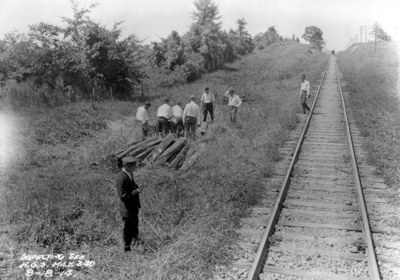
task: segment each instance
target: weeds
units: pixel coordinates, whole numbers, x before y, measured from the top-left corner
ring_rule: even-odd
[[[273,164],[279,157],[278,150],[296,124],[296,114],[301,110],[298,101],[299,73],[306,73],[310,82],[315,84],[326,64],[328,58],[322,54],[308,55],[308,46],[299,44],[288,44],[245,57],[223,70],[207,75],[195,83],[152,93],[154,96],[169,97],[174,101],[188,102],[191,94],[201,95],[204,86],[208,85],[217,98],[215,115],[217,120],[210,128],[205,138],[198,140],[207,142],[207,149],[185,177],[178,172],[154,166],[139,170],[135,175],[137,182],[146,186],[141,196],[142,202],[140,232],[147,244],[134,249],[135,253],[128,256],[121,254],[121,226],[114,183],[115,170],[104,165],[91,165],[96,161],[114,152],[133,138],[138,130],[131,119],[138,104],[118,102],[95,103],[97,110],[84,103],[58,108],[60,116],[53,118],[38,116],[32,112],[30,125],[25,128],[26,136],[21,143],[30,143],[20,150],[29,155],[24,163],[16,166],[5,184],[9,197],[3,221],[12,220],[14,225],[11,237],[23,244],[28,244],[35,251],[79,251],[96,261],[96,268],[84,274],[81,279],[211,279],[215,265],[230,263],[233,258],[230,249],[236,238],[235,230],[250,205],[256,205],[262,198],[263,180],[273,174]],[[222,102],[222,95],[232,85],[239,95],[251,95],[257,102],[243,104],[239,110],[238,117],[241,128],[237,128],[230,123],[228,109]],[[64,142],[65,131],[74,136],[85,130],[85,125],[93,122],[107,124],[99,126],[89,126],[87,134],[82,137],[70,137]],[[154,119],[156,108],[163,102],[161,98],[154,99],[149,115]],[[46,134],[42,143],[35,141],[38,130]],[[24,247],[16,247],[19,254],[26,253]],[[15,268],[10,279],[22,272]],[[45,111],[51,116],[57,111]],[[75,121],[77,126],[69,125]]]
[[[367,137],[367,141],[364,145],[368,153],[367,159],[367,163],[377,167],[377,172],[383,176],[387,184],[392,186],[398,188],[400,181],[400,174],[398,173],[400,161],[400,115],[398,114],[400,107],[398,78],[399,74],[397,65],[399,64],[398,47],[395,42],[382,42],[376,53],[372,44],[362,44],[353,52],[345,52],[339,55],[339,66],[347,83],[345,90],[349,92],[349,107],[354,115],[362,136]]]

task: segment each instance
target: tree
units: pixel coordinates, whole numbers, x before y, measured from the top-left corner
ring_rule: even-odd
[[[391,41],[391,36],[388,35],[381,27],[376,21],[370,33],[370,34],[374,36],[375,40],[380,41],[382,40],[387,41]]]
[[[209,70],[213,70],[217,68],[220,63],[220,61],[223,57],[222,48],[222,40],[221,23],[216,22],[220,17],[217,15],[219,14],[218,7],[212,0],[198,0],[194,2],[196,10],[192,13],[192,17],[195,21],[191,26],[189,31],[184,37],[185,48],[194,52],[199,53],[204,57],[204,66]]]
[[[2,47],[0,69],[1,83],[9,79],[13,79],[19,82],[28,79],[32,74],[32,67],[34,64],[34,60],[36,50],[34,45],[31,39],[24,34],[19,34],[15,31],[5,34],[3,41],[2,39]]]
[[[312,45],[316,46],[319,50],[322,50],[323,46],[323,36],[322,38],[323,33],[318,27],[314,26],[309,26],[305,28],[305,31],[302,37],[304,39]]]
[[[251,36],[246,29],[246,27],[247,23],[244,18],[236,20],[237,28],[236,32],[232,32],[233,35],[236,35],[237,39],[236,38],[237,44],[238,52],[240,55],[244,55],[246,53],[250,53],[253,51],[254,47],[253,41]]]
[[[150,60],[153,66],[162,67],[168,70],[173,71],[176,66],[184,64],[183,52],[184,52],[181,36],[176,31],[172,31],[172,32],[166,39],[162,38],[160,43],[152,42],[152,51],[150,56]]]
[[[28,35],[12,33],[6,35],[1,45],[1,58],[0,77],[3,81],[7,79],[13,79],[18,82],[28,80],[36,86],[44,86],[53,89],[59,86],[62,91],[66,85],[79,89],[82,93],[92,91],[92,87],[107,89],[114,87],[116,95],[130,93],[134,84],[139,84],[144,74],[142,70],[143,65],[139,62],[141,58],[139,42],[133,34],[123,41],[119,40],[121,32],[120,23],[115,23],[114,27],[110,30],[91,20],[87,15],[96,4],[82,9],[72,0],[72,7],[74,14],[72,18],[62,17],[67,26],[63,28],[42,22],[30,26]]]
[[[211,0],[198,0],[194,2],[194,3],[196,10],[192,12],[192,17],[196,22],[198,24],[202,26],[203,26],[207,23],[211,22],[220,25],[220,23],[216,23],[215,21],[221,18],[218,16],[219,12],[218,6]]]
[[[392,40],[390,35],[389,35],[385,32],[384,31],[382,35],[381,33],[380,39],[384,41],[391,41]]]
[[[275,28],[275,26],[270,26],[266,32],[257,34],[254,38],[253,41],[255,45],[258,49],[263,49],[269,45],[270,45],[281,40],[280,37],[280,36]]]

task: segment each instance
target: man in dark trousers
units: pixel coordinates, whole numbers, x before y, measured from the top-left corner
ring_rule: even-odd
[[[117,175],[116,185],[118,193],[120,199],[119,206],[121,216],[124,223],[123,233],[123,237],[125,245],[125,252],[132,251],[130,247],[132,240],[135,242],[139,241],[138,236],[139,231],[138,228],[138,217],[140,205],[139,194],[141,190],[134,180],[132,172],[137,168],[137,164],[141,161],[133,157],[126,157],[122,159],[122,171]]]
[[[215,100],[215,99],[214,95],[210,92],[209,91],[209,87],[207,87],[203,90],[205,90],[201,98],[201,103],[200,108],[204,109],[203,112],[203,122],[206,122],[207,120],[207,113],[209,112],[211,118],[211,122],[215,121],[214,120],[214,116],[213,112],[214,108],[213,107],[213,103]],[[204,108],[203,106],[204,103]]]
[[[310,96],[310,83],[306,80],[305,79],[305,75],[302,75],[301,78],[302,84],[301,82],[300,99],[302,107],[303,113],[304,114],[306,113],[306,109],[308,111],[310,111],[310,109],[307,104],[306,102],[307,100]]]

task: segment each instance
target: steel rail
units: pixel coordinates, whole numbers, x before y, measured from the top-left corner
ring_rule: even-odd
[[[351,160],[356,189],[358,194],[359,204],[362,216],[365,237],[367,245],[368,263],[370,278],[373,280],[379,280],[380,276],[379,267],[376,260],[376,256],[373,244],[371,232],[365,202],[364,195],[362,189],[361,181],[359,176],[358,167],[351,134],[350,126],[348,120],[344,98],[341,86],[337,63],[335,57],[335,66],[341,97],[343,107],[344,115],[346,126],[346,131],[348,144],[351,156]]]
[[[301,134],[290,164],[288,170],[286,174],[276,202],[270,217],[264,234],[262,238],[257,252],[251,268],[248,275],[247,280],[258,280],[260,272],[263,265],[263,262],[268,252],[268,239],[272,236],[280,214],[281,212],[283,201],[285,199],[288,188],[293,170],[294,166],[297,162],[304,139],[310,124],[311,117],[313,112],[324,80],[331,60],[330,58],[325,69],[324,74],[321,81],[315,98],[310,112],[307,119],[305,126]]]

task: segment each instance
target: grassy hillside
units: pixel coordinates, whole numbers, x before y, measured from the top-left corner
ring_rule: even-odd
[[[289,42],[283,45],[275,45],[256,54],[249,55],[236,62],[189,85],[151,93],[152,105],[150,114],[153,119],[156,109],[165,96],[185,104],[192,93],[200,96],[205,85],[209,86],[216,96],[216,121],[210,128],[205,138],[197,140],[207,142],[206,151],[191,170],[183,177],[177,172],[155,167],[140,170],[135,174],[137,182],[148,187],[141,196],[142,206],[139,229],[147,245],[135,248],[133,254],[122,254],[122,223],[118,211],[118,199],[114,184],[115,170],[105,157],[137,136],[138,129],[132,119],[139,104],[126,102],[80,103],[44,111],[30,111],[18,116],[6,115],[13,128],[10,133],[13,138],[13,160],[8,161],[8,176],[3,178],[1,213],[3,250],[12,256],[7,261],[13,267],[7,279],[20,279],[23,269],[16,267],[22,263],[17,259],[24,253],[55,253],[78,252],[97,263],[91,268],[74,269],[78,279],[210,279],[215,265],[229,263],[233,258],[229,248],[235,241],[239,219],[246,214],[246,209],[263,198],[259,194],[263,180],[273,174],[272,163],[279,158],[278,149],[297,122],[296,113],[301,112],[298,95],[300,82],[300,74],[304,73],[312,85],[316,85],[329,58],[325,55],[310,49],[308,45]],[[257,101],[243,104],[238,113],[239,128],[230,125],[228,107],[222,104],[222,95],[231,85],[241,95],[248,95]]]
[[[338,63],[344,79],[347,83],[345,90],[349,92],[349,101],[350,109],[354,114],[358,126],[361,130],[363,135],[367,137],[367,141],[364,145],[368,152],[368,163],[377,167],[379,175],[383,176],[387,184],[399,189],[400,183],[400,106],[399,63],[399,50],[397,42],[382,42],[377,44],[377,49],[375,53],[374,44],[359,44],[355,45],[339,55]],[[394,198],[393,202],[397,202],[398,198]]]

